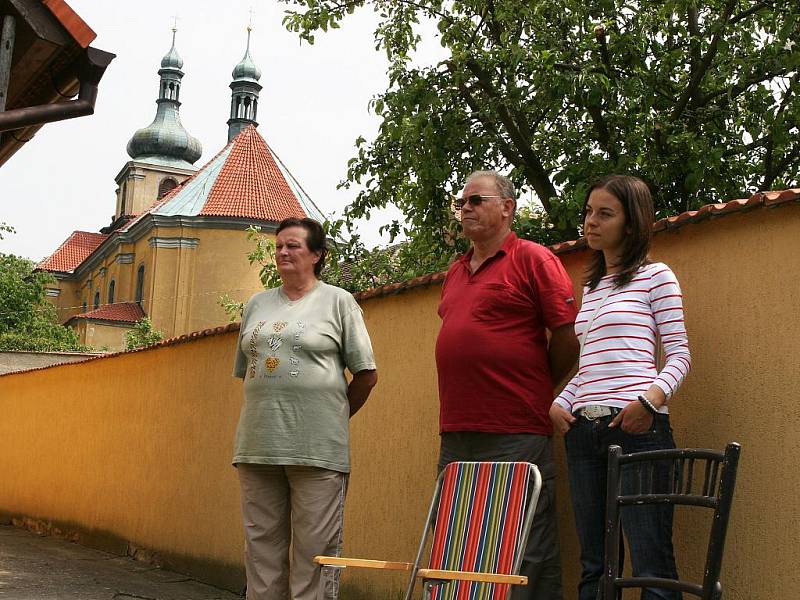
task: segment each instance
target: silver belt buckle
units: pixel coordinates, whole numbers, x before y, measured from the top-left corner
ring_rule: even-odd
[[[602,417],[609,416],[612,414],[612,409],[606,406],[596,405],[591,405],[581,409],[582,416],[588,420],[592,421]]]

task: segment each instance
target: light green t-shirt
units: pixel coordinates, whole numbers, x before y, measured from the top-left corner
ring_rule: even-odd
[[[375,369],[373,352],[360,307],[351,294],[340,288],[320,282],[300,300],[290,301],[281,287],[258,293],[250,299],[244,310],[233,375],[244,379],[244,400],[236,436],[233,463],[246,463],[314,466],[349,473],[349,408],[344,367],[352,373]]]

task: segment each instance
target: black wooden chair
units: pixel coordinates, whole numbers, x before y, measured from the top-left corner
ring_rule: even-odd
[[[690,594],[704,600],[721,600],[722,588],[719,578],[741,447],[736,443],[729,443],[724,452],[702,449],[680,449],[652,451],[623,455],[620,446],[609,447],[606,517],[604,577],[602,582],[603,598],[609,600],[621,598],[623,588],[657,588],[675,590]],[[665,504],[705,507],[713,510],[713,519],[708,544],[703,582],[699,584],[681,580],[647,577],[622,577],[620,561],[620,510],[624,505]],[[668,489],[654,489],[654,471],[657,465],[661,468],[666,464],[670,469]],[[633,490],[622,491],[622,472],[628,480],[627,488],[633,482]]]

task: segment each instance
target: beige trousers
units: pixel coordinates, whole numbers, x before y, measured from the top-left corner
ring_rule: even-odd
[[[315,555],[339,555],[342,544],[343,514],[348,474],[316,467],[245,464],[237,464],[241,488],[241,499],[245,538],[245,560],[247,583],[247,600],[338,600],[339,569],[321,568],[312,561]]]

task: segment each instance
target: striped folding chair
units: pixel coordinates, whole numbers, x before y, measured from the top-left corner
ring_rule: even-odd
[[[326,568],[361,567],[412,571],[404,599],[411,600],[417,580],[423,581],[423,599],[428,600],[505,600],[510,596],[510,585],[527,585],[527,579],[519,572],[541,487],[541,477],[536,465],[522,462],[456,462],[448,465],[439,476],[421,538],[417,555],[414,563],[405,563],[319,556],[315,560]],[[422,567],[428,540],[433,536],[427,568]]]

